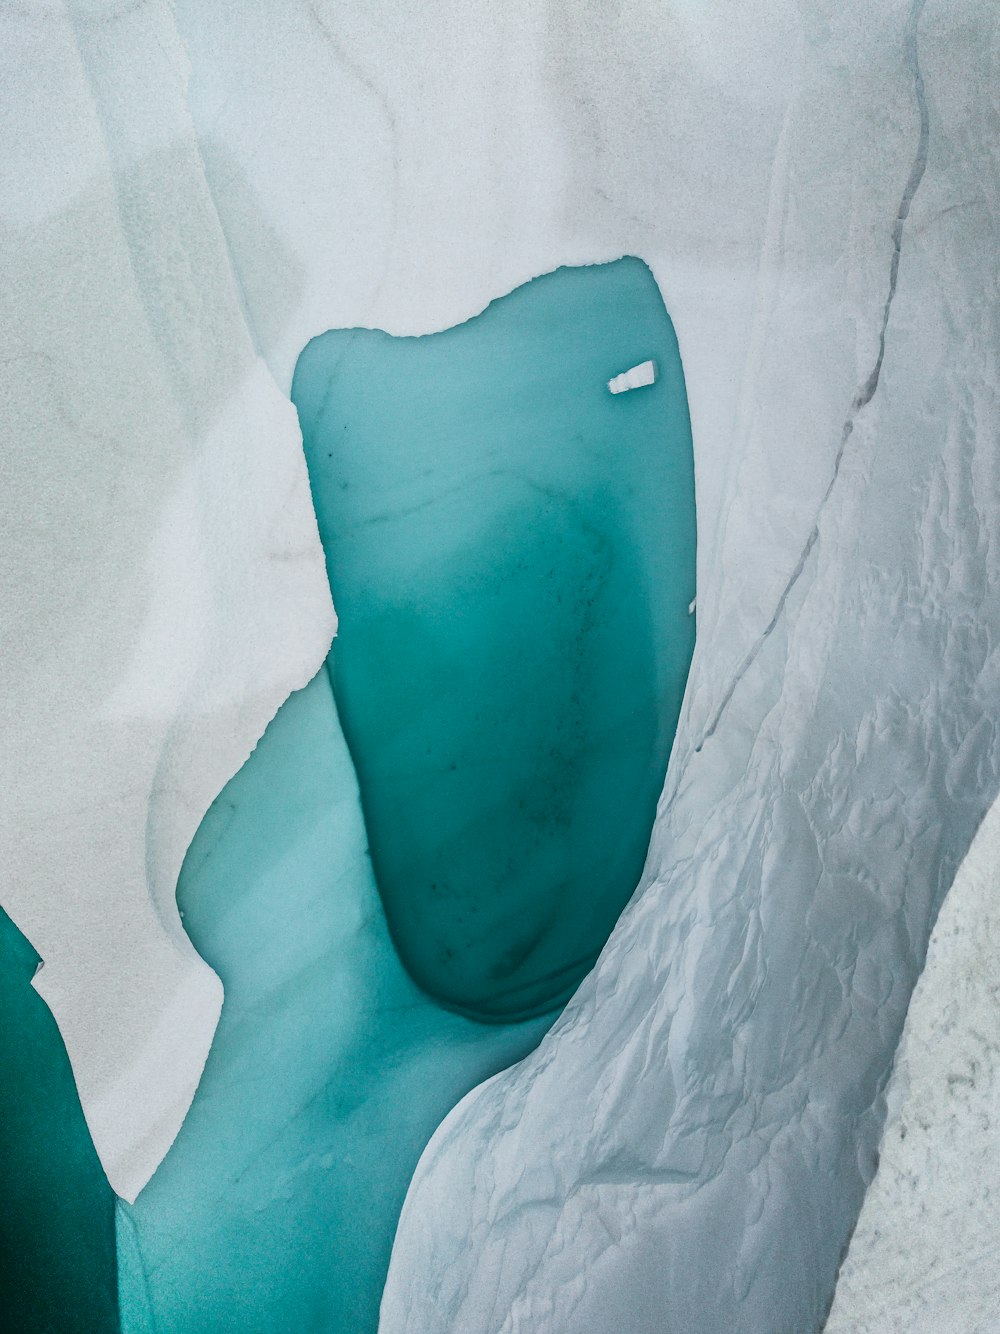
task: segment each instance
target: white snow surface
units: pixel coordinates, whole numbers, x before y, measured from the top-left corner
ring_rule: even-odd
[[[876,1177],[868,1191],[824,1334],[999,1334],[1000,1318],[1000,968],[1000,805],[995,805],[985,819],[945,901],[934,930],[925,967],[913,995],[888,1094],[890,1109]]]
[[[7,744],[16,832],[6,851],[0,899],[47,962],[37,981],[61,1024],[98,1149],[117,1189],[133,1194],[175,1135],[211,1039],[220,989],[181,933],[172,894],[181,857],[202,813],[285,695],[318,667],[333,627],[288,390],[298,351],[325,328],[361,325],[414,334],[458,323],[535,273],[634,252],[650,263],[678,332],[696,445],[699,643],[643,882],[596,967],[536,1055],[470,1094],[443,1123],[420,1163],[399,1225],[381,1318],[385,1334],[682,1330],[803,1334],[823,1323],[840,1259],[875,1167],[890,1065],[938,906],[998,785],[996,731],[1000,710],[1000,374],[998,370],[998,11],[986,0],[738,0],[728,7],[655,0],[461,0],[336,5],[330,0],[149,0],[144,6],[77,0],[5,14],[3,151],[14,166],[1,207],[12,271],[5,423],[23,528],[13,538]]]

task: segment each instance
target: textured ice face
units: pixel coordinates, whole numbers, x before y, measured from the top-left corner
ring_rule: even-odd
[[[1000,807],[996,802],[985,818],[947,896],[933,932],[925,966],[913,994],[887,1094],[888,1111],[877,1174],[866,1196],[846,1261],[839,1274],[834,1304],[823,1334],[937,1334],[944,1330],[973,1334],[990,1334],[996,1327],[1000,1278],[994,1259],[1000,1251],[1000,1156],[996,1153],[1000,1113],[1000,1052],[996,1038],[1000,993]]]
[[[37,984],[59,1019],[97,1146],[120,1188],[135,1191],[175,1134],[206,1052],[220,997],[171,915],[174,880],[193,829],[281,699],[320,665],[331,625],[287,394],[295,358],[309,338],[329,328],[373,324],[399,334],[442,329],[555,265],[640,254],[650,266],[678,329],[692,416],[699,509],[698,649],[646,887],[573,1009],[530,1065],[484,1089],[445,1125],[416,1179],[384,1308],[385,1327],[489,1329],[710,1327],[803,1330],[819,1318],[877,1143],[877,1097],[936,904],[996,782],[996,294],[996,7],[985,0],[907,4],[572,5],[481,0],[360,5],[151,3],[6,10],[3,226],[20,266],[6,284],[12,475],[25,496],[47,497],[19,538],[8,698],[19,710],[3,738],[14,783],[3,901],[47,962]],[[211,366],[229,367],[221,398],[196,392]],[[898,225],[924,143],[926,166]]]
[[[246,764],[220,794],[199,829],[183,865],[177,898],[191,942],[224,983],[227,1001],[199,1089],[179,1137],[137,1203],[117,1210],[122,1330],[209,1334],[252,1309],[255,1330],[373,1330],[402,1199],[420,1153],[442,1117],[468,1089],[533,1050],[565,995],[605,940],[643,862],[693,641],[694,504],[686,398],[673,332],[650,272],[636,260],[557,273],[503,299],[456,331],[403,341],[352,329],[312,341],[294,382],[331,574],[340,606],[339,673],[323,671],[282,707]],[[663,370],[657,391],[620,403],[606,390],[608,367],[630,363],[640,349],[655,351]],[[387,785],[362,807],[340,719],[347,716],[361,776]],[[512,993],[509,954],[527,930],[540,942]],[[428,891],[426,863],[457,885],[449,899]],[[397,857],[398,879],[376,889],[371,862],[383,872]],[[397,808],[373,828],[370,812],[381,800]],[[451,1013],[459,1005],[491,1020],[488,1026]],[[438,952],[451,945],[461,967],[444,968]],[[532,1007],[548,1017],[516,1023]],[[530,801],[541,831],[524,819]]]
[[[91,1141],[63,1041],[51,1014],[30,983],[40,960],[4,912],[0,911],[0,1123],[3,1149],[0,1160],[0,1319],[9,1330],[50,1329],[71,1334],[100,1334],[117,1330],[114,1199]]]

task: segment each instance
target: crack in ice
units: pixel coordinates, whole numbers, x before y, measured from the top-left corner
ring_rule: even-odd
[[[855,395],[845,421],[830,480],[817,509],[815,520],[798,559],[780,595],[771,619],[742,661],[710,722],[694,750],[697,754],[715,732],[739,685],[782,616],[789,597],[800,577],[819,536],[820,520],[837,481],[847,445],[859,414],[871,401],[878,387],[884,356],[889,319],[897,284],[904,228],[915,196],[925,172],[929,141],[929,116],[922,73],[920,68],[917,34],[918,24],[926,0],[915,0],[911,11],[906,34],[906,47],[912,71],[920,124],[917,148],[892,228],[892,253],[890,262],[888,292],[883,307],[877,355],[872,370]]]

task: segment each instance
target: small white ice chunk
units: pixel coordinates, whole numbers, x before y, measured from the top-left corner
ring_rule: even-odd
[[[608,388],[612,394],[619,394],[641,387],[653,384],[656,379],[656,366],[654,360],[647,360],[614,377],[608,381]]]

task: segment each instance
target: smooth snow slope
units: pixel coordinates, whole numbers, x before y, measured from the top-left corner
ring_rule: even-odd
[[[167,366],[206,365],[223,350],[257,349],[283,393],[303,344],[326,328],[364,324],[409,333],[452,325],[537,272],[636,252],[651,265],[678,333],[693,420],[699,511],[698,652],[646,885],[577,1003],[535,1059],[474,1094],[443,1127],[417,1175],[400,1231],[382,1319],[386,1329],[806,1329],[820,1318],[878,1140],[878,1096],[937,902],[996,788],[997,635],[997,12],[986,0],[930,0],[919,14],[919,76],[909,3],[591,3],[268,0],[132,7],[75,0],[68,10],[10,14],[27,47],[5,46],[6,152],[19,171],[3,215],[32,264],[8,287],[33,357],[15,363],[24,494],[50,496],[56,520],[19,544],[15,700],[32,694],[15,740],[23,839],[3,901],[48,962],[79,960],[77,990],[57,1012],[105,1165],[125,1160],[139,1137],[146,1172],[173,1136],[208,1042],[219,994],[209,986],[183,1031],[166,1019],[173,990],[148,892],[166,913],[182,851],[210,798],[247,751],[280,696],[318,665],[329,630],[318,582],[320,559],[302,479],[252,403],[214,417],[225,450],[247,450],[246,494],[233,500],[230,464],[189,472],[150,566],[141,563],[186,445],[188,425],[147,435],[203,392]],[[161,635],[133,681],[171,683],[119,725],[107,701],[144,624]],[[147,329],[197,329],[197,356],[164,362]],[[199,202],[190,227],[135,249],[186,191]],[[122,1083],[138,1049],[181,1080],[143,1080],[139,1100]],[[59,482],[36,487],[31,466],[46,440],[63,441]],[[228,588],[235,550],[257,552],[269,579]],[[98,550],[51,542],[102,512]],[[130,193],[129,163],[179,142],[184,158],[158,157]],[[211,236],[220,267],[178,277]],[[275,530],[303,557],[298,567],[267,556]],[[50,909],[73,880],[71,933]],[[173,255],[157,279],[139,256]],[[98,470],[106,439],[123,467]],[[39,669],[32,645],[58,644]],[[240,656],[252,613],[254,654]]]
[[[222,988],[184,934],[173,895],[182,857],[209,802],[246,757],[281,700],[310,677],[326,651],[334,626],[294,411],[254,347],[185,100],[186,64],[167,5],[74,4],[6,7],[0,18],[0,208],[3,477],[2,610],[0,900],[44,961],[33,983],[58,1020],[95,1145],[114,1189],[132,1199],[161,1159],[191,1102],[218,1017]]]

